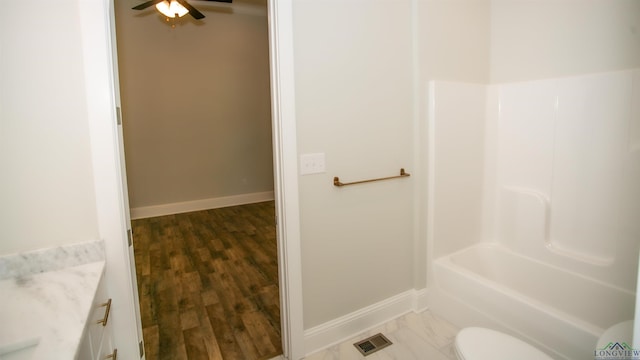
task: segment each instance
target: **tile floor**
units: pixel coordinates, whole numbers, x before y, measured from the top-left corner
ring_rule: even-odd
[[[365,358],[352,344],[380,332],[384,335],[394,344],[365,357],[368,360],[412,360],[417,359],[444,360],[456,360],[453,348],[453,342],[458,328],[428,311],[416,314],[412,312],[356,336],[344,342],[307,356],[304,360],[361,360]]]

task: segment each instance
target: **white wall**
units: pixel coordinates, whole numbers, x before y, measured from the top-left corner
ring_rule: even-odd
[[[98,234],[83,72],[80,25],[77,0],[46,1],[31,0],[27,1],[3,1],[0,16],[0,169],[0,254],[11,253],[98,239]]]
[[[244,1],[236,1],[231,8],[213,3],[198,3],[197,7],[207,16],[198,22],[187,16],[176,23],[173,30],[153,7],[143,11],[131,10],[132,2],[116,1],[116,14],[121,92],[130,204],[134,208],[273,191],[273,184],[267,19],[265,1],[243,6]]]
[[[326,154],[326,173],[299,177],[301,224],[304,308],[304,328],[310,328],[388,298],[413,287],[413,205],[412,200],[413,178],[408,178],[341,188],[332,186],[333,176],[339,176],[342,182],[395,175],[402,166],[411,174],[413,161],[412,129],[413,125],[411,1],[407,0],[302,0],[294,2],[294,33],[297,117],[299,154],[321,152]]]
[[[492,83],[537,79],[634,68],[640,64],[640,1],[634,0],[491,0],[491,50],[490,77]]]
[[[324,1],[298,0],[294,3],[294,24],[298,139],[299,153],[326,152],[327,174],[300,176],[305,328],[309,328],[359,309],[413,287],[420,289],[426,286],[426,156],[427,82],[435,78],[484,83],[489,79],[490,37],[489,0],[347,1]],[[400,166],[414,175],[409,179],[337,189],[330,186],[334,175],[346,181],[394,175]]]
[[[459,81],[477,83],[486,83],[489,79],[490,43],[490,0],[417,0],[417,21],[415,34],[418,45],[421,90],[426,90],[426,85],[429,80]]]

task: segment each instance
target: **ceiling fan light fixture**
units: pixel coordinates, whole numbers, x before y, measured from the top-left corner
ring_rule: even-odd
[[[189,13],[189,10],[175,0],[165,0],[155,5],[156,9],[164,15],[169,18],[173,18],[177,16],[181,17]]]

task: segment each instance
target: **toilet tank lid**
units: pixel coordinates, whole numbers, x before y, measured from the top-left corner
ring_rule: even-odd
[[[491,329],[476,327],[469,327],[461,330],[456,336],[455,343],[456,348],[460,355],[466,360],[511,360],[515,359],[524,360],[552,360],[552,358],[536,348],[514,337]]]

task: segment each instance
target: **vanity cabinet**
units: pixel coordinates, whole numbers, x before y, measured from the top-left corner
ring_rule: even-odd
[[[113,304],[107,293],[104,279],[102,279],[95,295],[91,313],[88,321],[85,327],[83,338],[78,351],[77,360],[105,360],[110,359],[117,360],[117,350],[113,342],[113,331],[112,322],[110,317]]]

